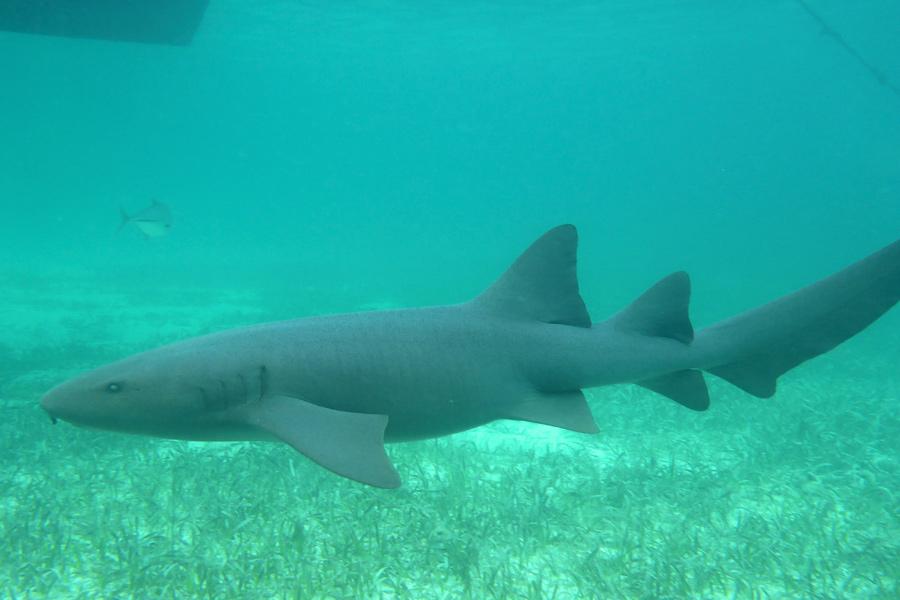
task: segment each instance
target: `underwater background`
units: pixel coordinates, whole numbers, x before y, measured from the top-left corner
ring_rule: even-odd
[[[793,291],[900,238],[900,98],[890,82],[900,80],[900,4],[890,1],[808,0],[834,29],[829,34],[797,0],[667,1],[439,1],[212,0],[191,46],[173,47],[0,33],[0,599],[196,598],[261,599],[624,598],[875,599],[900,597],[900,308],[845,344],[783,376],[776,396],[763,401],[709,376],[712,408],[697,414],[641,388],[625,385],[587,391],[601,434],[592,436],[506,421],[447,438],[388,446],[405,486],[393,491],[364,487],[320,469],[285,445],[259,443],[204,444],[130,437],[51,424],[36,402],[50,386],[89,368],[162,344],[222,329],[286,318],[466,301],[488,285],[541,233],[563,222],[578,225],[581,292],[595,322],[612,314],[666,274],[684,268],[693,278],[692,320],[697,328]],[[131,225],[117,235],[120,206],[133,215],[154,199],[167,203],[176,215],[170,235],[147,240]],[[880,70],[880,81],[858,58]]]

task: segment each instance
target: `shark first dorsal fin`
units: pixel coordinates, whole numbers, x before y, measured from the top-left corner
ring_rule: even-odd
[[[537,240],[508,268],[506,272],[470,304],[476,307],[554,324],[562,324],[587,328],[591,326],[590,316],[579,293],[576,268],[577,232],[573,225],[563,225],[550,230]]]

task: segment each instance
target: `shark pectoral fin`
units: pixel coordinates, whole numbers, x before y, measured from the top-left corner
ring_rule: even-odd
[[[703,375],[699,370],[683,370],[657,377],[635,382],[640,386],[665,396],[686,407],[698,411],[703,411],[709,408],[710,402],[708,390]]]
[[[388,421],[388,416],[339,411],[325,408],[291,396],[275,395],[265,397],[250,408],[249,422],[269,432],[321,466],[337,474],[361,483],[382,488],[398,488],[401,484],[399,476],[386,453],[384,445],[384,431]]]
[[[502,418],[525,421],[553,426],[577,432],[588,433],[599,433],[598,428],[582,391],[576,390],[567,392],[555,393],[541,393],[515,406],[504,414]]]

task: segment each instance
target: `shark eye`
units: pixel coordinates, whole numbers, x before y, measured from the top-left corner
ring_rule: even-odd
[[[121,389],[121,385],[117,383],[110,383],[107,387],[107,391],[111,393],[118,393]]]

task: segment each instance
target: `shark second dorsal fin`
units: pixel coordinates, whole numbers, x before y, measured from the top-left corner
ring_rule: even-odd
[[[555,324],[562,324],[586,328],[591,326],[590,316],[579,293],[576,268],[577,234],[576,228],[571,225],[563,225],[550,230],[537,240],[508,268],[506,272],[470,304],[479,308]]]
[[[611,317],[610,321],[618,328],[650,336],[671,338],[686,344],[693,342],[694,332],[689,317],[690,281],[686,272],[676,272],[662,279],[626,307]]]

